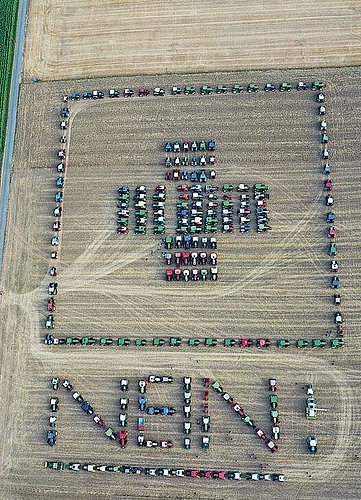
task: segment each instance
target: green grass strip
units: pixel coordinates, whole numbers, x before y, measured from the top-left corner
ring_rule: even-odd
[[[18,8],[19,0],[0,0],[0,158],[4,148],[5,140],[7,117],[9,102],[9,96],[11,83],[12,69],[16,38],[17,20]]]

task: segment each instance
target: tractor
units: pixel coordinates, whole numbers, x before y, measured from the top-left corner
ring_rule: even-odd
[[[180,87],[174,87],[173,85],[171,92],[171,93],[173,96],[177,95],[181,95],[182,91]]]
[[[136,339],[135,340],[134,342],[136,347],[142,347],[147,345],[147,340],[145,339],[138,339],[140,338]]]
[[[212,87],[207,85],[203,85],[200,89],[200,94],[203,95],[209,95],[213,93],[213,89]]]
[[[339,312],[335,312],[334,316],[334,320],[335,324],[342,324],[343,322],[343,318],[341,313]]]
[[[311,420],[316,419],[317,410],[316,407],[316,399],[312,398],[307,398],[306,402],[306,406],[305,410],[306,418]]]
[[[192,338],[188,339],[188,346],[195,347],[199,346],[200,344],[200,339],[195,338]]]
[[[145,97],[149,96],[150,92],[148,89],[144,88],[139,88],[138,91],[138,96],[141,97]]]
[[[267,83],[264,88],[264,91],[267,92],[274,92],[276,89],[275,85],[271,83]]]
[[[322,90],[325,86],[326,85],[322,82],[318,81],[313,81],[311,85],[311,90],[315,91],[318,90]]]
[[[336,260],[332,260],[330,264],[330,271],[333,272],[338,272],[339,268],[338,262]]]
[[[335,218],[336,218],[335,214],[332,212],[328,212],[326,216],[326,222],[332,224],[335,222]]]
[[[109,98],[115,98],[120,97],[120,91],[115,89],[109,89]]]
[[[165,342],[165,340],[161,338],[153,338],[153,346],[155,346],[159,347],[164,346]]]
[[[296,88],[298,91],[303,90],[307,90],[309,87],[307,83],[303,82],[299,81]]]
[[[242,85],[238,84],[234,84],[232,88],[232,93],[235,94],[240,93],[244,91],[244,87]]]
[[[182,339],[179,337],[170,337],[169,341],[169,345],[172,347],[177,347],[182,345]]]
[[[247,87],[247,92],[249,93],[258,92],[259,90],[259,89],[258,85],[254,84],[255,83],[250,83]]]
[[[269,398],[269,402],[272,409],[276,409],[278,405],[278,396],[276,395],[270,395]]]
[[[298,341],[297,339],[296,346],[298,348],[304,348],[308,346],[309,344],[310,343],[306,340],[303,340],[299,339]]]
[[[289,347],[290,345],[290,341],[285,339],[281,339],[277,340],[277,347],[282,348]]]
[[[269,379],[269,390],[270,388],[271,392],[275,392],[277,389],[277,380],[275,379]]]
[[[216,89],[216,93],[219,94],[224,94],[228,92],[228,90],[227,86],[223,85],[218,85]]]
[[[134,90],[130,89],[124,89],[124,97],[134,97]]]
[[[313,339],[312,342],[312,348],[323,348],[327,346],[327,341],[324,339]]]
[[[340,294],[336,293],[338,294],[334,294],[334,305],[341,305],[341,298]]]
[[[111,440],[115,440],[117,439],[117,435],[115,431],[111,428],[110,427],[105,431],[105,435]]]
[[[165,239],[165,248],[167,249],[171,249],[173,246],[173,237],[171,236],[167,236]]]
[[[98,342],[97,341],[95,338],[91,337],[82,337],[81,340],[81,345],[94,345]]]
[[[101,337],[99,340],[99,345],[102,346],[106,346],[113,345],[113,339],[111,338]]]
[[[330,244],[328,254],[329,252],[329,256],[336,256],[337,252],[336,244],[335,242],[331,242]]]
[[[236,344],[236,340],[232,338],[227,338],[225,339],[224,340],[224,347],[234,347]]]
[[[205,338],[204,343],[205,346],[208,347],[216,347],[218,343],[218,340],[214,338]]]
[[[344,342],[342,339],[331,339],[330,343],[330,347],[332,348],[336,348],[343,347],[345,343]]]
[[[290,83],[284,82],[280,84],[279,89],[280,92],[284,92],[286,91],[288,92],[292,90],[292,85]]]
[[[131,344],[131,340],[128,338],[118,338],[117,341],[117,345],[120,346],[129,346]]]
[[[306,442],[307,440],[308,450],[311,452],[309,453],[315,454],[317,451],[317,444],[318,442],[317,437],[313,436],[308,436]]]
[[[156,87],[158,88],[154,88],[153,92],[153,96],[164,96],[165,94],[165,90],[162,88]]]
[[[184,94],[186,95],[195,94],[196,90],[194,86],[186,86],[184,89]]]
[[[340,281],[338,277],[339,276],[334,276],[332,279],[331,283],[331,287],[332,289],[336,289],[340,288]]]

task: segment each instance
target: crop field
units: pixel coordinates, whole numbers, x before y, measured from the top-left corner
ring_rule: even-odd
[[[13,56],[15,44],[16,26],[18,7],[18,0],[4,0],[1,7],[0,28],[0,112],[0,158],[1,160],[4,144],[8,105],[8,99],[9,95],[13,60]]]
[[[358,159],[352,152],[360,149],[359,128],[358,69],[311,71],[261,72],[189,76],[132,78],[70,82],[26,84],[22,87],[10,202],[1,300],[0,357],[5,367],[1,381],[1,401],[6,411],[0,414],[1,444],[0,464],[3,498],[67,497],[182,498],[288,498],[299,493],[303,498],[335,496],[358,498],[360,413],[358,332],[361,322],[358,300],[360,290],[358,274],[360,239],[357,226],[360,217]],[[253,221],[251,233],[217,234],[218,282],[165,282],[162,237],[152,235],[151,212],[147,235],[135,235],[132,209],[129,235],[116,235],[116,191],[119,185],[146,185],[150,195],[158,184],[167,183],[167,234],[175,234],[176,181],[164,181],[165,141],[214,139],[216,143],[216,185],[263,182],[269,185],[270,232],[257,235]],[[68,134],[62,227],[60,238],[54,335],[144,338],[178,336],[184,338],[269,337],[307,340],[335,338],[334,311],[330,281],[325,196],[321,163],[321,145],[315,92],[302,92],[170,97],[170,85],[258,82],[261,88],[268,81],[310,81],[317,78],[326,82],[328,135],[334,190],[338,254],[346,346],[342,349],[278,349],[274,345],[268,350],[215,347],[134,347],[48,347],[43,345],[52,231],[59,125],[62,94],[75,90],[164,85],[168,95],[162,98],[81,101],[72,103]],[[98,473],[44,470],[43,460],[91,463],[115,463],[136,465],[286,473],[286,483],[213,481],[198,479],[132,477]],[[207,453],[200,448],[201,432],[197,422],[202,412],[202,377],[218,381],[270,435],[268,378],[277,377],[281,432],[280,451],[272,455],[214,391],[210,391],[211,447]],[[117,429],[121,377],[130,378],[129,445],[125,450],[106,439],[64,389],[52,392],[49,382],[53,375],[69,379],[113,428]],[[155,439],[171,439],[175,446],[169,450],[150,450],[136,447],[137,379],[153,373],[174,375],[174,385],[148,387],[149,404],[176,406],[175,417],[146,416],[148,435]],[[182,376],[193,376],[192,450],[182,449]],[[58,443],[53,449],[45,443],[50,396],[59,396]],[[312,381],[319,408],[328,409],[313,422],[304,419],[305,385]],[[308,455],[305,438],[314,432],[319,438],[319,450],[316,456]]]
[[[29,10],[24,75],[25,79],[59,80],[117,75],[160,74],[173,74],[275,68],[297,68],[349,66],[360,64],[361,44],[359,30],[361,8],[358,0],[335,0],[323,2],[286,0],[273,2],[254,0],[240,6],[237,0],[215,2],[211,0],[183,0],[175,5],[167,0],[150,0],[145,5],[142,0],[122,1],[105,0],[96,5],[88,0],[79,0],[76,4],[71,0],[63,0],[60,5],[56,0],[31,0]]]

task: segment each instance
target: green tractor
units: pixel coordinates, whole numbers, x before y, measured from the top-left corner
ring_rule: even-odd
[[[218,227],[216,226],[207,224],[205,227],[205,233],[217,233],[218,231]]]
[[[179,337],[170,337],[169,341],[169,345],[172,347],[177,347],[182,345],[182,339]]]
[[[200,272],[201,279],[202,281],[206,281],[209,273],[208,274],[208,269],[201,269]]]
[[[117,438],[117,434],[113,429],[109,427],[105,432],[105,435],[111,440],[116,440]]]
[[[336,244],[335,242],[331,242],[329,248],[329,256],[336,256],[337,252]]]
[[[184,90],[184,94],[186,95],[190,95],[195,94],[196,90],[194,86],[186,86]]]
[[[290,341],[285,339],[281,339],[277,340],[277,347],[282,348],[289,347],[290,345]]]
[[[244,423],[250,427],[254,428],[255,427],[255,423],[254,422],[248,415],[245,415],[241,417],[241,418]]]
[[[82,337],[81,340],[81,345],[95,345],[97,341],[96,340],[95,338],[91,337]]]
[[[218,85],[216,89],[216,93],[219,94],[224,94],[228,92],[228,90],[227,86],[223,85]]]
[[[306,340],[300,340],[302,339],[298,340],[297,339],[296,346],[298,348],[304,348],[308,346],[309,344],[310,343]]]
[[[207,85],[203,85],[200,90],[200,94],[203,95],[209,95],[213,93],[213,88]]]
[[[203,140],[201,140],[199,144],[199,151],[205,151],[207,150],[207,146],[205,141]]]
[[[138,226],[136,226],[134,232],[135,230],[135,234],[146,234],[146,227],[142,225]]]
[[[334,349],[335,348],[339,348],[344,346],[345,344],[345,342],[343,340],[339,339],[331,339],[330,342],[330,347]]]
[[[128,338],[118,338],[117,341],[117,345],[120,346],[129,346],[131,344],[131,340]]]
[[[247,91],[248,93],[257,92],[259,91],[259,89],[258,85],[254,84],[255,83],[250,83],[247,87]]]
[[[254,185],[254,191],[258,191],[262,192],[267,191],[269,190],[269,186],[261,183],[257,183],[255,184]]]
[[[171,236],[167,236],[165,239],[165,248],[167,249],[171,249],[173,246],[173,237]]]
[[[313,81],[311,85],[311,90],[315,91],[318,90],[322,90],[325,86],[326,85],[322,82],[318,81]]]
[[[227,338],[225,339],[224,340],[224,347],[234,347],[236,343],[236,340],[232,338]]]
[[[227,184],[223,184],[222,189],[223,192],[229,192],[233,191],[234,188],[233,185]]]
[[[56,470],[65,470],[66,464],[63,462],[59,462],[45,461],[44,463],[44,467]]]
[[[312,342],[312,348],[323,348],[327,346],[327,340],[323,339],[313,339]]]
[[[68,345],[76,345],[81,343],[81,340],[79,338],[67,337],[66,338],[65,344]]]
[[[188,234],[188,227],[186,226],[182,226],[177,228],[176,229],[176,233],[179,234]]]
[[[205,338],[204,343],[205,346],[208,347],[216,347],[218,343],[218,340],[214,338]]]
[[[164,234],[165,232],[165,227],[163,226],[155,226],[153,229],[153,234]]]
[[[244,91],[244,87],[238,84],[234,84],[232,89],[232,93],[235,94],[240,93]]]
[[[278,405],[278,396],[274,394],[273,394],[269,396],[269,402],[272,409],[276,409]]]
[[[280,92],[284,92],[286,91],[288,92],[292,90],[292,84],[285,82],[284,82],[280,84],[279,90]]]
[[[234,202],[229,200],[226,200],[222,202],[222,207],[225,208],[230,208],[234,207]]]
[[[111,338],[102,337],[101,339],[100,337],[99,344],[101,346],[106,346],[113,345],[113,339]]]
[[[188,339],[188,346],[195,347],[199,346],[200,342],[200,339],[195,338],[192,338]]]
[[[216,382],[213,382],[211,386],[217,393],[222,394],[224,392],[222,387],[219,383],[215,381]]]
[[[274,425],[278,424],[279,420],[279,414],[278,410],[272,409],[274,410],[270,410],[270,417],[271,421]]]
[[[164,346],[165,342],[165,340],[161,338],[153,338],[153,346],[157,346],[159,347]]]
[[[135,346],[139,347],[142,346],[146,346],[147,344],[147,340],[145,339],[135,339]]]

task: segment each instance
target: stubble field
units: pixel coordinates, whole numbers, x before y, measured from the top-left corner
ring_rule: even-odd
[[[239,1],[214,2],[210,0],[183,0],[175,4],[165,0],[151,0],[145,3],[139,0],[105,0],[98,4],[84,0],[80,0],[75,4],[70,0],[63,0],[60,4],[54,0],[31,0],[29,10],[24,76],[28,82],[34,77],[44,80],[59,80],[117,75],[164,74],[207,72],[275,68],[312,68],[360,65],[361,46],[359,32],[361,9],[358,0],[336,0],[319,3],[312,0],[297,2],[287,0],[268,2],[261,0],[252,0],[240,6]]]
[[[319,499],[341,492],[349,498],[357,498],[358,479],[357,440],[360,418],[357,332],[361,322],[358,304],[359,239],[355,224],[359,216],[357,160],[351,152],[359,149],[358,131],[360,120],[355,94],[359,71],[329,71],[318,73],[327,83],[331,161],[334,171],[339,257],[347,347],[342,351],[276,351],[207,350],[192,351],[183,346],[178,351],[131,348],[126,355],[114,348],[88,350],[48,349],[41,345],[47,286],[55,177],[56,151],[60,135],[58,110],[62,93],[89,86],[89,82],[23,85],[13,176],[3,282],[1,359],[12,367],[2,375],[2,402],[7,411],[1,414],[2,452],[1,457],[4,498],[31,498],[49,493],[55,498],[101,497],[160,498],[170,494],[177,497],[250,498],[289,497],[301,491],[304,498],[310,498],[316,487]],[[131,337],[178,334],[182,336],[260,336],[298,338],[322,337],[332,326],[332,304],[329,277],[317,114],[314,93],[292,94],[190,97],[75,104],[73,108],[60,252],[56,334],[127,335]],[[162,147],[165,140],[215,138],[217,145],[217,183],[262,181],[270,184],[271,233],[219,236],[219,283],[166,283],[163,279],[164,266],[156,237],[130,235],[124,238],[115,235],[115,191],[119,184],[146,184],[149,189],[160,183],[164,172]],[[133,383],[131,398],[135,400],[135,379],[153,372],[173,373],[178,384],[185,373],[194,377],[194,421],[200,414],[201,376],[213,377],[240,400],[259,425],[268,429],[267,378],[275,375],[279,381],[282,440],[279,456],[272,456],[212,394],[210,403],[212,448],[206,456],[196,444],[190,454],[181,449],[181,415],[171,423],[149,418],[150,432],[157,438],[173,438],[176,447],[165,454],[135,448],[135,401],[132,406],[130,447],[121,451],[103,438],[64,392],[60,392],[59,440],[55,450],[45,444],[49,379],[53,374],[69,378],[114,427],[117,417],[118,379],[128,375]],[[60,473],[42,470],[42,461],[51,458],[70,460],[201,467],[285,472],[288,480],[284,485],[212,483],[177,480],[118,478],[112,476]],[[299,79],[296,72],[206,76],[209,83]],[[305,383],[313,381],[319,405],[329,410],[311,425],[303,417]],[[154,389],[154,404],[171,403],[180,408],[181,398],[175,387],[170,390]],[[311,459],[305,452],[304,437],[314,431],[320,439],[320,453]],[[174,82],[164,77],[144,80],[124,80],[124,86],[169,86]],[[173,225],[175,193],[167,201],[169,232]],[[178,83],[203,83],[205,76],[183,76]],[[93,81],[91,87],[110,88],[116,80]],[[194,444],[200,435],[195,422]]]

